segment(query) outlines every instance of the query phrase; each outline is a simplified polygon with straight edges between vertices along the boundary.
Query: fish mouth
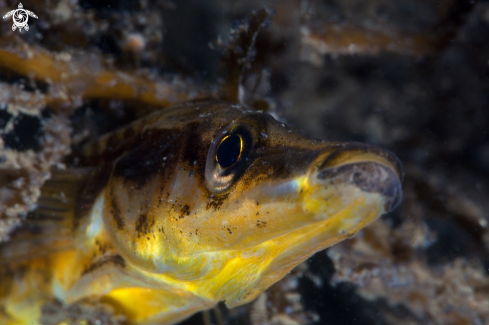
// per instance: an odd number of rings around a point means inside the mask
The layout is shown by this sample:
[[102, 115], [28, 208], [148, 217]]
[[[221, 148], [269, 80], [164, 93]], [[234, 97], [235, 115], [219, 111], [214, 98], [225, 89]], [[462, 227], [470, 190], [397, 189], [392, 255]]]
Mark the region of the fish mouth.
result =
[[331, 152], [319, 156], [312, 165], [312, 170], [302, 181], [301, 188], [303, 212], [314, 214], [315, 223], [307, 224], [297, 230], [303, 232], [309, 230], [315, 232], [317, 228], [330, 227], [327, 232], [331, 234], [331, 228], [339, 235], [347, 234], [351, 236], [383, 214], [392, 211], [400, 204], [402, 197], [402, 189], [403, 171], [401, 163], [393, 153], [378, 146], [354, 143], [345, 145]]
[[400, 204], [402, 197], [402, 188], [403, 172], [401, 163], [395, 155], [388, 150], [372, 145], [354, 144], [352, 145], [347, 145], [329, 154], [318, 167], [314, 176], [319, 182], [326, 186], [351, 185], [359, 190], [363, 193], [377, 194], [381, 196], [384, 202], [384, 213], [390, 212]]
[[[383, 148], [371, 145], [353, 143], [341, 146], [335, 150], [318, 156], [309, 173], [303, 180], [301, 185], [302, 207], [304, 212], [312, 214], [314, 221], [297, 229], [297, 233], [310, 233], [306, 237], [302, 237], [306, 242], [310, 242], [309, 238], [316, 237], [318, 245], [331, 245], [354, 234], [364, 227], [377, 219], [380, 215], [392, 211], [400, 204], [402, 197], [402, 186], [403, 172], [401, 163], [393, 153]], [[322, 228], [323, 234], [317, 231]], [[293, 229], [288, 235], [295, 233]]]

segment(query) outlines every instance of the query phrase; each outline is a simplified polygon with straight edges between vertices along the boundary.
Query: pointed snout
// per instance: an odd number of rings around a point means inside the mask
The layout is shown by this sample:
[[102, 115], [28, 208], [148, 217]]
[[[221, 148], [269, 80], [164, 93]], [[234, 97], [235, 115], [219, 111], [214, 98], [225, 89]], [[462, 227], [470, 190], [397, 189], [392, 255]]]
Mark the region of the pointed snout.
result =
[[402, 196], [402, 186], [403, 172], [401, 163], [395, 155], [389, 151], [379, 147], [371, 145], [357, 144], [349, 144], [336, 150], [329, 155], [319, 167], [317, 178], [324, 180], [330, 180], [334, 183], [348, 183], [355, 186], [363, 192], [374, 193], [380, 194], [385, 199], [384, 212], [388, 212], [396, 208], [400, 203]]

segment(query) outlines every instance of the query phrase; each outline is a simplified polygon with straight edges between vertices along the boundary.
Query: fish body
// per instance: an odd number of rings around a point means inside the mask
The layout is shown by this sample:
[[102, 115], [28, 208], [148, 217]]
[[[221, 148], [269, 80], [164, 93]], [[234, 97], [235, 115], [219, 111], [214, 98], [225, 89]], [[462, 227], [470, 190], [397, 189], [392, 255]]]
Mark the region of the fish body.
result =
[[351, 236], [399, 203], [401, 196], [402, 167], [393, 154], [379, 147], [355, 143], [333, 143], [312, 138], [264, 113], [247, 110], [239, 106], [215, 100], [190, 102], [154, 113], [85, 147], [79, 155], [79, 167], [53, 173], [52, 179], [44, 185], [38, 209], [12, 236], [12, 240], [0, 246], [0, 324], [38, 324], [45, 303], [53, 301], [70, 304], [86, 299], [98, 299], [110, 304], [133, 324], [173, 324], [199, 311], [211, 308], [223, 300], [230, 308], [249, 302], [311, 255]]

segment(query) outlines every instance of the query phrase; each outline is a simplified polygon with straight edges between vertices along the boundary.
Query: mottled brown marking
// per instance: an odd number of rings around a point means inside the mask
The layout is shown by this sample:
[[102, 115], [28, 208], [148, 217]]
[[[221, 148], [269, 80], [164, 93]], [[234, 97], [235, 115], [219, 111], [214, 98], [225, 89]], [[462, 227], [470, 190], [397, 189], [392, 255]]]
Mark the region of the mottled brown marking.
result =
[[191, 168], [192, 176], [196, 181], [199, 188], [205, 193], [209, 193], [205, 181], [205, 168], [208, 150], [210, 144], [203, 141], [201, 134], [204, 129], [205, 131], [205, 125], [201, 125], [197, 123], [192, 123], [187, 127], [185, 129], [186, 134], [185, 145], [185, 150], [182, 151], [182, 156], [181, 158], [184, 163]]
[[101, 255], [105, 254], [105, 253], [109, 247], [107, 244], [102, 244], [97, 240], [96, 239], [95, 244], [100, 254]]
[[169, 146], [174, 139], [168, 139], [162, 130], [149, 130], [142, 135], [139, 145], [137, 146], [126, 155], [119, 159], [116, 164], [113, 172], [115, 177], [122, 177], [125, 184], [129, 181], [135, 183], [137, 189], [141, 189], [147, 184], [148, 180], [155, 176], [163, 167], [162, 163], [171, 164], [171, 159], [163, 160], [166, 155]]
[[211, 197], [209, 202], [207, 203], [206, 208], [207, 210], [211, 209], [216, 210], [218, 210], [228, 197], [229, 193], [227, 193], [225, 194], [216, 195], [213, 197]]
[[189, 205], [184, 205], [180, 212], [179, 218], [181, 219], [185, 217], [185, 216], [189, 216], [190, 214], [190, 209]]
[[96, 270], [109, 263], [113, 263], [115, 265], [125, 268], [126, 266], [125, 260], [119, 255], [111, 255], [113, 256], [108, 256], [104, 257], [89, 265], [82, 273], [82, 275], [85, 275], [95, 271]]
[[[143, 188], [149, 180], [159, 174], [171, 179], [172, 173], [164, 173], [165, 170], [172, 170], [177, 162], [185, 162], [184, 169], [192, 167], [192, 176], [196, 176], [201, 186], [206, 181], [202, 178], [203, 174], [198, 168], [205, 168], [205, 160], [207, 152], [207, 146], [203, 145], [198, 132], [199, 123], [190, 123], [179, 129], [180, 128], [170, 129], [149, 129], [139, 136], [138, 144], [127, 154], [118, 160], [114, 169], [114, 176], [124, 178], [125, 183], [130, 182], [135, 183], [138, 189]], [[195, 167], [193, 164], [194, 160], [198, 162]]]
[[125, 225], [124, 220], [123, 220], [121, 215], [121, 211], [114, 197], [112, 197], [111, 203], [111, 207], [110, 211], [112, 216], [116, 222], [117, 227], [120, 231], [121, 230], [125, 229]]
[[258, 220], [256, 221], [256, 225], [258, 228], [262, 228], [266, 227], [267, 222]]
[[[136, 223], [135, 229], [138, 235], [138, 238], [143, 235], [147, 235], [153, 231], [152, 229], [155, 224], [155, 220], [154, 217], [150, 223], [146, 214], [141, 214], [138, 219]], [[148, 239], [149, 241], [149, 236]]]

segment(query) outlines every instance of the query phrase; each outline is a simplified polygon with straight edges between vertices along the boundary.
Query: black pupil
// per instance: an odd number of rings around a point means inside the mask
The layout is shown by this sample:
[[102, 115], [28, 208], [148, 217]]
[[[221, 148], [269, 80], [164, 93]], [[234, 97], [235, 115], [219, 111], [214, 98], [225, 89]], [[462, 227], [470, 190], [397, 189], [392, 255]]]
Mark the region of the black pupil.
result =
[[241, 138], [237, 135], [230, 135], [223, 140], [220, 144], [217, 151], [217, 160], [221, 167], [226, 168], [232, 165], [239, 157], [241, 149]]

